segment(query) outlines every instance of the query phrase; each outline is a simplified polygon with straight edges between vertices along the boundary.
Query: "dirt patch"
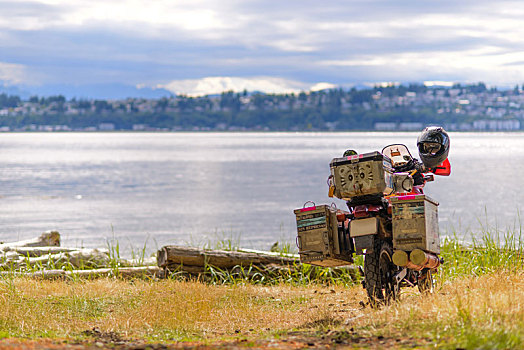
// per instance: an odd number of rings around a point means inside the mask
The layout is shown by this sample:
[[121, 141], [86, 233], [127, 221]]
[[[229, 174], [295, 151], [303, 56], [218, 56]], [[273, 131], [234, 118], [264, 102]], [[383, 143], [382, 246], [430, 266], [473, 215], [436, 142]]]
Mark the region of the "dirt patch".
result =
[[89, 337], [94, 338], [95, 342], [100, 342], [105, 344], [110, 343], [118, 345], [127, 343], [127, 341], [121, 337], [118, 333], [114, 332], [105, 332], [101, 331], [98, 327], [95, 327], [90, 330], [82, 331], [82, 335]]
[[282, 340], [283, 344], [288, 343], [300, 344], [304, 346], [320, 349], [326, 349], [336, 347], [337, 349], [346, 347], [351, 348], [359, 348], [363, 347], [368, 348], [390, 349], [410, 347], [423, 347], [428, 345], [427, 340], [422, 340], [395, 338], [391, 338], [379, 336], [375, 337], [363, 337], [359, 335], [351, 329], [347, 331], [326, 331], [325, 333], [291, 332]]
[[351, 329], [346, 331], [328, 331], [324, 333], [303, 331], [290, 332], [275, 339], [259, 339], [253, 340], [246, 337], [241, 337], [235, 340], [211, 343], [195, 342], [163, 343], [147, 343], [141, 340], [125, 340], [117, 334], [110, 332], [101, 332], [96, 328], [85, 332], [85, 335], [94, 339], [81, 343], [70, 343], [63, 341], [39, 340], [5, 339], [0, 340], [0, 349], [7, 349], [26, 350], [47, 349], [51, 350], [60, 349], [82, 350], [87, 349], [146, 350], [181, 349], [277, 349], [287, 350], [308, 348], [321, 349], [367, 348], [378, 349], [417, 348], [430, 346], [430, 341], [425, 339], [390, 338], [381, 336], [373, 337], [361, 337]]

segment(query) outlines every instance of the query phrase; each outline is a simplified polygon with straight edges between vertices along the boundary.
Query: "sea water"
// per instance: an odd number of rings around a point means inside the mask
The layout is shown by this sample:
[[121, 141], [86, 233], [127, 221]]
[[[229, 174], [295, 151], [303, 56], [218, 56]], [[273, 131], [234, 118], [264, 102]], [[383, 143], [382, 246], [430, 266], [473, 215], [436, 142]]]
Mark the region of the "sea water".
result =
[[[0, 133], [0, 241], [11, 241], [35, 237], [45, 230], [56, 229], [61, 233], [64, 246], [105, 247], [111, 240], [118, 242], [122, 251], [128, 253], [145, 245], [151, 251], [164, 244], [181, 244], [204, 245], [220, 240], [231, 240], [245, 247], [267, 249], [275, 242], [294, 242], [296, 227], [293, 211], [308, 201], [345, 208], [344, 201], [329, 198], [326, 180], [329, 174], [329, 162], [347, 149], [354, 149], [360, 153], [380, 150], [391, 143], [405, 143], [416, 157], [416, 133], [249, 133]], [[524, 133], [450, 133], [452, 173], [450, 177], [435, 176], [435, 181], [426, 185], [424, 192], [438, 201], [441, 233], [462, 235], [467, 232], [478, 234], [488, 226], [502, 229], [519, 226], [519, 210], [523, 208], [524, 166]]]

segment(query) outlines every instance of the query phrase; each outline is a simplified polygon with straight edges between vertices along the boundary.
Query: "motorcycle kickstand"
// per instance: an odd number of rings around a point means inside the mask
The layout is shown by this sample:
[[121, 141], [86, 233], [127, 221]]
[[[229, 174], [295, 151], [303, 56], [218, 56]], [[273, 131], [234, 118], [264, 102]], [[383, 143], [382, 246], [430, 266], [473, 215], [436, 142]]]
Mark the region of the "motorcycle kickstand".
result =
[[[407, 275], [407, 268], [405, 267], [395, 275], [395, 279], [396, 283], [395, 288], [397, 293], [400, 289], [400, 284], [404, 279]], [[410, 282], [406, 280], [408, 283]]]

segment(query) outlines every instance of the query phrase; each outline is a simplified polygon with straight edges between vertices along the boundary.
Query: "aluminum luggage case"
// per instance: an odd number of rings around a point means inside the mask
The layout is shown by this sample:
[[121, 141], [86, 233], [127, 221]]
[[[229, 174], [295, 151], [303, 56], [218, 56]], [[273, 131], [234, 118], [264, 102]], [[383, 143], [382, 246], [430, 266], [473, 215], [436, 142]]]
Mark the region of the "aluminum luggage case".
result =
[[330, 164], [331, 174], [331, 178], [333, 179], [334, 189], [333, 195], [338, 198], [348, 200], [354, 197], [378, 194], [388, 194], [392, 192], [393, 188], [391, 175], [393, 171], [390, 159], [379, 152], [368, 153], [333, 159]]
[[392, 206], [392, 214], [393, 218], [392, 222], [393, 230], [393, 248], [408, 251], [415, 249], [421, 249], [436, 254], [440, 254], [440, 244], [438, 220], [438, 202], [425, 195], [405, 195], [390, 198]]
[[345, 237], [339, 229], [337, 218], [337, 209], [327, 205], [319, 205], [293, 210], [296, 216], [297, 228], [297, 244], [301, 262], [326, 267], [333, 267], [347, 265], [353, 262], [351, 253], [347, 248], [349, 240], [349, 236]]

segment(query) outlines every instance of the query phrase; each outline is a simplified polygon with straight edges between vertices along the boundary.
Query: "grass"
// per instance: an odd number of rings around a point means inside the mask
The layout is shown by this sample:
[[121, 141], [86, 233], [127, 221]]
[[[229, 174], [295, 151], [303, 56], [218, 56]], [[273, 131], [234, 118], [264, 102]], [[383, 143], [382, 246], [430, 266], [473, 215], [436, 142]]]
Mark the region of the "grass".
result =
[[[325, 268], [304, 264], [297, 263], [288, 268], [278, 269], [271, 271], [263, 270], [256, 266], [237, 266], [231, 269], [227, 270], [211, 266], [206, 266], [206, 272], [200, 276], [200, 280], [208, 283], [218, 285], [222, 284], [237, 285], [245, 284], [266, 285], [271, 285], [286, 284], [306, 286], [310, 284], [340, 285], [345, 286], [353, 285], [359, 282], [360, 278], [359, 274], [355, 269], [339, 268]], [[176, 271], [171, 277], [175, 279], [179, 278]]]
[[455, 233], [452, 238], [444, 239], [441, 246], [441, 257], [444, 258], [444, 263], [439, 270], [441, 281], [462, 276], [477, 276], [501, 270], [512, 271], [522, 271], [524, 264], [524, 237], [521, 227], [502, 231], [495, 229], [488, 230], [484, 229], [477, 237], [472, 239], [472, 243], [468, 245], [462, 244]]
[[141, 280], [130, 282], [117, 279], [100, 279], [88, 282], [38, 281], [23, 278], [5, 279], [0, 282], [0, 337], [51, 338], [81, 340], [86, 338], [85, 332], [96, 327], [106, 333], [116, 333], [126, 339], [145, 339], [154, 342], [197, 341], [211, 342], [242, 338], [263, 340], [270, 336], [283, 338], [296, 331], [317, 335], [336, 334], [352, 342], [364, 339], [408, 340], [422, 347], [437, 344], [443, 348], [520, 348], [524, 345], [524, 272], [500, 271], [477, 276], [465, 277], [443, 283], [436, 294], [426, 296], [407, 288], [400, 302], [381, 309], [362, 308], [358, 303], [366, 298], [364, 292], [359, 286], [296, 286], [284, 284], [274, 286], [238, 285], [213, 285], [192, 281], [165, 280], [156, 282]]
[[[120, 339], [144, 339], [150, 342], [170, 342], [189, 341], [210, 344], [227, 341], [242, 342], [248, 345], [266, 344], [270, 338], [279, 341], [298, 336], [303, 338], [303, 345], [313, 342], [340, 343], [358, 347], [403, 348], [407, 347], [457, 349], [509, 349], [524, 348], [524, 279], [523, 242], [520, 230], [497, 231], [491, 229], [467, 247], [456, 238], [443, 240], [441, 255], [446, 261], [439, 270], [436, 294], [422, 295], [414, 288], [403, 288], [401, 300], [387, 307], [376, 309], [361, 306], [366, 299], [365, 291], [348, 275], [336, 275], [334, 270], [316, 268], [306, 265], [287, 275], [281, 274], [273, 279], [263, 280], [252, 267], [226, 272], [209, 267], [212, 278], [207, 282], [174, 278], [160, 281], [109, 279], [58, 281], [40, 281], [6, 275], [0, 277], [0, 338], [16, 337], [34, 339], [47, 338], [80, 341], [96, 338], [91, 330], [95, 328], [106, 334], [117, 334]], [[118, 247], [114, 247], [114, 256], [118, 258]]]
[[209, 335], [216, 337], [233, 333], [238, 329], [242, 330], [274, 328], [299, 325], [302, 321], [296, 320], [296, 312], [300, 311], [306, 321], [315, 319], [318, 310], [306, 310], [306, 304], [311, 298], [303, 295], [307, 287], [298, 290], [290, 286], [261, 289], [253, 285], [241, 286], [215, 286], [194, 282], [187, 282], [168, 280], [158, 282], [136, 281], [132, 283], [115, 279], [101, 279], [84, 283], [79, 282], [69, 283], [58, 281], [37, 281], [25, 279], [16, 279], [12, 281], [3, 281], [0, 293], [4, 307], [0, 311], [0, 329], [11, 336], [26, 337], [37, 337], [44, 331], [65, 337], [70, 336], [80, 336], [82, 332], [95, 326], [108, 331], [116, 331], [129, 336], [160, 340], [201, 339]]

